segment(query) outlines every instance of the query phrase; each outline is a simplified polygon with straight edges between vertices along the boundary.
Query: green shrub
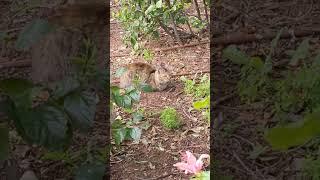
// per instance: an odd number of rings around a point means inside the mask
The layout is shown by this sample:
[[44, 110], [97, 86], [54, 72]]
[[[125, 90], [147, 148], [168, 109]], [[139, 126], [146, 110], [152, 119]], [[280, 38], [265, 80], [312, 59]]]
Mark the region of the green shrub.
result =
[[163, 126], [169, 129], [175, 129], [180, 127], [180, 122], [179, 117], [175, 109], [170, 107], [166, 107], [161, 113], [160, 120], [161, 118], [161, 122]]

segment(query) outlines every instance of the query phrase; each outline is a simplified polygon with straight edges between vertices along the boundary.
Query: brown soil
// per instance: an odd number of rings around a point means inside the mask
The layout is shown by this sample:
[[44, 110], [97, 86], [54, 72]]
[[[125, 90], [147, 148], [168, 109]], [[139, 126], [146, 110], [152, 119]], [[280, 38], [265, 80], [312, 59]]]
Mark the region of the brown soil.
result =
[[[161, 92], [143, 93], [140, 101], [138, 105], [139, 108], [144, 108], [146, 112], [159, 112], [168, 105], [176, 109], [184, 125], [177, 130], [167, 130], [161, 125], [159, 116], [146, 116], [144, 120], [151, 125], [148, 129], [143, 131], [140, 143], [134, 143], [130, 141], [122, 143], [120, 148], [114, 148], [111, 157], [111, 177], [116, 180], [121, 179], [148, 179], [152, 178], [165, 179], [189, 179], [183, 172], [180, 172], [172, 165], [180, 161], [180, 156], [179, 152], [189, 150], [197, 154], [209, 154], [209, 127], [208, 123], [199, 112], [191, 111], [187, 111], [192, 105], [192, 98], [183, 93], [183, 85], [179, 78], [181, 77], [175, 77], [173, 83], [173, 87]], [[204, 44], [187, 48], [180, 48], [164, 52], [157, 52], [154, 57], [151, 63], [158, 63], [163, 62], [173, 68], [173, 74], [205, 71], [209, 71], [209, 44]], [[111, 19], [111, 26], [110, 42], [111, 50], [111, 78], [119, 67], [125, 64], [135, 62], [147, 62], [141, 57], [137, 57], [130, 55], [131, 49], [125, 47], [121, 39], [124, 33], [119, 23], [115, 19]], [[159, 41], [149, 41], [146, 46], [152, 50], [178, 45], [167, 35], [163, 31]], [[209, 40], [208, 32], [202, 40]], [[121, 110], [118, 110], [118, 114], [125, 116]], [[198, 40], [191, 40], [195, 43]], [[111, 11], [115, 11], [115, 6]]]
[[[273, 118], [270, 114], [271, 108], [262, 102], [258, 102], [251, 104], [246, 104], [240, 101], [239, 95], [232, 98], [221, 103], [213, 109], [215, 128], [212, 132], [211, 140], [213, 144], [213, 159], [214, 165], [213, 174], [217, 177], [214, 179], [224, 179], [223, 176], [233, 177], [232, 179], [242, 180], [255, 179], [277, 179], [285, 180], [300, 179], [301, 171], [297, 169], [297, 165], [301, 157], [306, 157], [307, 151], [304, 147], [300, 147], [292, 149], [288, 152], [280, 152], [271, 150], [270, 145], [264, 140], [264, 130], [274, 125]], [[273, 32], [278, 32], [281, 28], [286, 26], [295, 29], [312, 28], [319, 27], [319, 3], [314, 1], [261, 1], [254, 0], [242, 1], [235, 1], [227, 0], [218, 2], [214, 1], [213, 15], [215, 20], [212, 29], [225, 33], [229, 33], [243, 31], [243, 29], [256, 29], [256, 33]], [[239, 81], [239, 71], [240, 67], [229, 62], [222, 61], [221, 53], [224, 47], [213, 44], [212, 50], [213, 78], [214, 83], [213, 88], [217, 91], [214, 91], [213, 97], [220, 98], [230, 94], [234, 91], [236, 83]], [[237, 45], [237, 47], [251, 55], [264, 57], [264, 53], [267, 53], [270, 47], [271, 40], [262, 40], [244, 44]], [[295, 49], [303, 38], [291, 39], [281, 39], [273, 58], [273, 64], [288, 57], [284, 56], [284, 50]], [[250, 159], [250, 155], [259, 143], [262, 147], [266, 147], [266, 151], [262, 153], [255, 159]], [[318, 36], [309, 36], [311, 39], [311, 47], [314, 52], [319, 46]]]

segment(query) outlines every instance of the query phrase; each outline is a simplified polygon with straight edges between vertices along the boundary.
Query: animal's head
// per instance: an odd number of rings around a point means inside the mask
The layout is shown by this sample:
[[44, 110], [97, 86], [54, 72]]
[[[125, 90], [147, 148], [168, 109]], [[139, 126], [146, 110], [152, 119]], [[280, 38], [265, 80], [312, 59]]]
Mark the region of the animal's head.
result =
[[163, 63], [162, 63], [156, 68], [155, 75], [155, 80], [157, 85], [159, 89], [160, 90], [164, 90], [168, 85], [171, 79], [171, 74], [169, 68]]

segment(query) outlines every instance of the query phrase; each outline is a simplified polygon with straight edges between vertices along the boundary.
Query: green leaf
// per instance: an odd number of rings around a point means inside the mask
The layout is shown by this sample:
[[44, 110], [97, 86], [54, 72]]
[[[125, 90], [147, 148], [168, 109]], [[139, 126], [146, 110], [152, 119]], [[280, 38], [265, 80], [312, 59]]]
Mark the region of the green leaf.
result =
[[193, 107], [197, 110], [200, 110], [204, 108], [208, 108], [210, 105], [210, 96], [207, 97], [202, 100], [198, 101], [197, 101], [193, 103]]
[[260, 59], [262, 58], [256, 57], [252, 57], [250, 61], [250, 65], [254, 68], [258, 70], [262, 70], [264, 68], [264, 64], [262, 60]]
[[140, 89], [144, 92], [152, 92], [153, 90], [152, 86], [147, 84], [142, 84], [144, 83], [140, 84]]
[[135, 141], [136, 141], [140, 140], [142, 132], [142, 130], [138, 127], [132, 127], [134, 128], [130, 128], [129, 133], [131, 138]]
[[96, 106], [97, 102], [95, 94], [90, 93], [86, 92], [80, 92], [82, 93], [75, 92], [77, 93], [73, 93], [65, 98], [64, 103], [64, 107], [67, 113], [70, 117], [72, 126], [79, 129], [84, 132], [87, 132], [89, 128], [93, 125], [94, 118], [95, 116]]
[[210, 180], [210, 171], [203, 171], [199, 173], [194, 177], [190, 179], [194, 180]]
[[135, 112], [131, 115], [133, 116], [133, 120], [134, 122], [138, 122], [142, 120], [144, 116], [142, 115], [144, 114], [138, 111], [136, 112]]
[[223, 50], [223, 55], [221, 56], [225, 59], [231, 60], [232, 62], [236, 64], [240, 64], [245, 65], [243, 64], [248, 64], [250, 60], [250, 57], [248, 56], [243, 52], [237, 49], [234, 45], [231, 45], [227, 47], [227, 48]]
[[300, 59], [305, 59], [309, 54], [309, 38], [307, 38], [303, 40], [302, 43], [301, 43], [293, 54], [291, 59], [290, 60], [289, 64], [294, 66], [297, 65]]
[[127, 94], [136, 102], [138, 102], [140, 99], [140, 92], [137, 90], [135, 89], [129, 92], [131, 93]]
[[271, 145], [274, 149], [285, 150], [291, 147], [301, 145], [305, 143], [310, 140], [316, 136], [320, 134], [320, 110], [318, 109], [312, 113], [307, 115], [304, 120], [303, 122], [297, 122], [286, 125], [275, 127], [267, 131], [266, 135], [265, 136], [266, 139]]
[[32, 99], [32, 93], [33, 85], [30, 81], [21, 79], [6, 79], [0, 81], [0, 92], [2, 92], [10, 97], [14, 102], [16, 106], [20, 107], [31, 107]]
[[112, 137], [114, 138], [116, 145], [120, 145], [122, 141], [123, 142], [124, 141], [127, 133], [127, 130], [124, 128], [121, 128], [117, 129], [113, 129]]
[[76, 168], [76, 172], [75, 179], [78, 180], [102, 180], [104, 176], [105, 172], [106, 165], [102, 163], [98, 162], [99, 163], [95, 162], [96, 163], [85, 164], [81, 165], [77, 170]]
[[126, 108], [130, 109], [132, 106], [132, 100], [130, 96], [126, 95], [124, 95], [123, 98], [123, 107]]
[[36, 42], [38, 41], [45, 36], [45, 35], [54, 30], [54, 28], [53, 26], [49, 24], [47, 20], [39, 19], [37, 19], [33, 21], [28, 25], [26, 26], [25, 27], [19, 35], [15, 45], [18, 50], [26, 50]]
[[112, 130], [116, 129], [120, 129], [120, 128], [124, 127], [123, 122], [121, 120], [117, 119], [112, 123]]
[[6, 123], [0, 123], [0, 145], [1, 143], [0, 150], [0, 160], [6, 160], [8, 158], [9, 152], [9, 129]]
[[69, 137], [67, 135], [67, 118], [63, 110], [58, 107], [49, 104], [45, 104], [32, 109], [34, 110], [17, 109], [16, 112], [17, 118], [14, 119], [15, 124], [19, 133], [27, 140], [27, 142], [45, 146], [50, 150], [61, 150], [64, 148]]
[[52, 96], [56, 99], [58, 99], [65, 96], [69, 93], [75, 90], [80, 87], [80, 83], [76, 79], [69, 77], [65, 78], [64, 79], [53, 84], [53, 91]]
[[155, 9], [155, 5], [153, 4], [151, 4], [147, 9], [145, 12], [145, 15], [147, 15], [152, 11]]
[[119, 77], [123, 75], [127, 70], [126, 68], [122, 67], [118, 69], [117, 70], [115, 74], [116, 77]]

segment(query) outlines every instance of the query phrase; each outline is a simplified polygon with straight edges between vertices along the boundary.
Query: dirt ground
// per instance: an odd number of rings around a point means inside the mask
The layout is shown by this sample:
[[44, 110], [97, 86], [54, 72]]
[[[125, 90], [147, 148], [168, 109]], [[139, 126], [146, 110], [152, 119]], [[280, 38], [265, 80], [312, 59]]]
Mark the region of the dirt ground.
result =
[[[159, 117], [146, 117], [145, 121], [149, 122], [151, 126], [147, 130], [143, 130], [141, 142], [137, 144], [130, 142], [124, 142], [120, 148], [113, 150], [110, 163], [112, 179], [128, 179], [132, 180], [137, 179], [189, 179], [183, 172], [180, 172], [172, 165], [180, 161], [180, 152], [188, 150], [193, 152], [197, 155], [206, 153], [209, 154], [209, 125], [199, 112], [187, 111], [192, 105], [192, 98], [187, 96], [183, 92], [183, 85], [178, 76], [173, 78], [173, 87], [161, 92], [143, 93], [138, 106], [145, 109], [145, 112], [158, 112], [167, 106], [175, 107], [184, 125], [180, 129], [170, 131], [165, 129], [160, 123]], [[174, 74], [208, 71], [210, 66], [209, 61], [210, 52], [209, 48], [209, 44], [205, 44], [187, 48], [180, 48], [168, 51], [156, 53], [151, 63], [154, 64], [162, 62], [170, 66]], [[120, 66], [134, 62], [147, 62], [141, 57], [137, 57], [129, 55], [131, 48], [126, 48], [121, 39], [124, 32], [119, 23], [115, 19], [111, 19], [111, 30], [110, 34], [111, 58], [110, 62], [111, 66], [111, 81], [116, 78], [112, 77]], [[148, 41], [147, 46], [152, 50], [159, 49], [178, 45], [167, 35], [161, 31], [161, 36], [159, 41]], [[202, 40], [209, 40], [209, 34], [207, 33]], [[115, 7], [110, 11], [116, 11]]]
[[[231, 179], [244, 180], [252, 179], [285, 180], [301, 179], [299, 170], [297, 172], [297, 165], [301, 157], [305, 157], [307, 151], [302, 147], [294, 148], [287, 152], [280, 152], [272, 150], [263, 137], [264, 129], [271, 127], [274, 123], [270, 111], [270, 107], [260, 102], [249, 104], [245, 104], [241, 102], [239, 96], [235, 95], [219, 104], [213, 108], [215, 128], [212, 132], [211, 141], [213, 144], [213, 159], [214, 165], [213, 174], [217, 177], [214, 179], [223, 179], [222, 176], [227, 176]], [[214, 1], [214, 7], [212, 11], [214, 21], [212, 29], [216, 32], [223, 32], [224, 34], [251, 30], [254, 29], [256, 33], [278, 32], [281, 28], [286, 27], [294, 29], [307, 29], [319, 27], [320, 7], [319, 2], [310, 0], [284, 1], [279, 2], [270, 0], [266, 1], [257, 0], [235, 1], [229, 0], [223, 1]], [[240, 67], [229, 62], [222, 62], [221, 53], [225, 46], [213, 43], [211, 59], [214, 85], [213, 83], [214, 92], [213, 97], [219, 98], [227, 96], [234, 92], [236, 84], [239, 80]], [[237, 44], [237, 47], [250, 55], [263, 57], [270, 47], [271, 40], [259, 40], [253, 42]], [[273, 63], [277, 63], [285, 58], [284, 51], [295, 48], [305, 37], [293, 39], [282, 39], [280, 40], [273, 58]], [[258, 146], [259, 144], [267, 149], [255, 159], [250, 159], [253, 148]], [[311, 39], [311, 48], [313, 51], [319, 48], [319, 35], [309, 36]]]

